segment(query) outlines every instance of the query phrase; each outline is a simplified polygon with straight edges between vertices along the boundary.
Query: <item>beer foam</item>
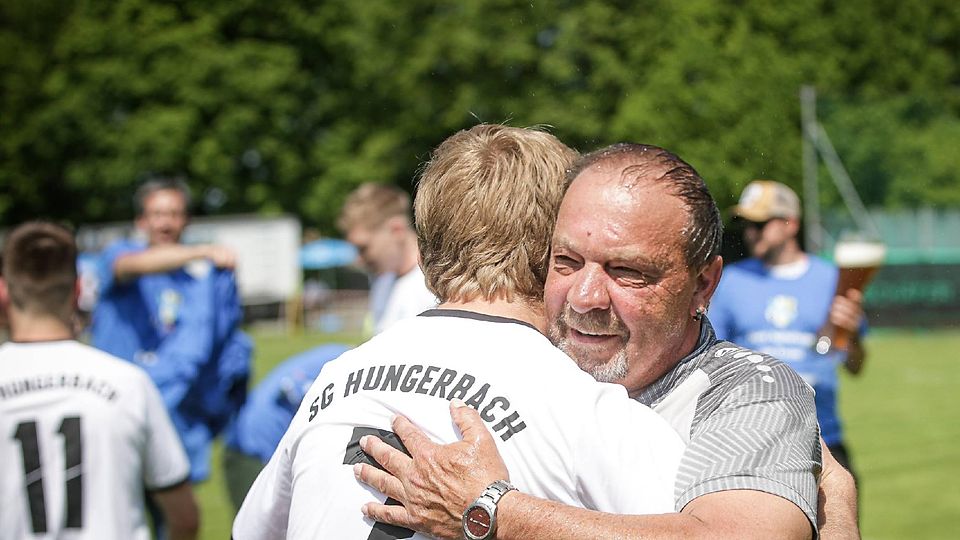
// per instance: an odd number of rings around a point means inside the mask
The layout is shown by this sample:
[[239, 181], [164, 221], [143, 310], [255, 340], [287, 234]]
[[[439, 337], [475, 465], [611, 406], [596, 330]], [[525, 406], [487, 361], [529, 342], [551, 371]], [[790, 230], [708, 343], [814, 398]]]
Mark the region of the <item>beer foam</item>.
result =
[[855, 241], [850, 242], [840, 242], [835, 246], [834, 259], [838, 267], [853, 268], [865, 268], [878, 266], [883, 262], [886, 253], [886, 249], [885, 245], [877, 242]]

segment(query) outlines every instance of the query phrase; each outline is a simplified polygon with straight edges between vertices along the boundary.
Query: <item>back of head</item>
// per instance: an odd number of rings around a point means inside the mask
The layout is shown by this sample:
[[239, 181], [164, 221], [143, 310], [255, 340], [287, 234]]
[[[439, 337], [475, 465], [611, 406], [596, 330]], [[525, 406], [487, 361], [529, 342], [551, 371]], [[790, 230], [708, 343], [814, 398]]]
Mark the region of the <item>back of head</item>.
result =
[[50, 315], [64, 318], [70, 315], [77, 276], [76, 262], [77, 250], [73, 235], [61, 226], [45, 222], [32, 222], [17, 226], [7, 238], [3, 250], [3, 277], [6, 282], [13, 307], [19, 311], [35, 315]]
[[577, 154], [550, 134], [539, 130], [482, 124], [454, 134], [434, 150], [420, 177], [415, 202], [415, 218], [423, 269], [428, 287], [443, 302], [499, 299], [541, 301], [548, 263], [549, 245], [558, 208], [562, 199], [565, 173]]
[[357, 228], [372, 230], [377, 228], [389, 219], [397, 216], [402, 217], [409, 223], [411, 210], [410, 197], [405, 191], [394, 186], [374, 183], [364, 183], [351, 192], [344, 203], [337, 221], [337, 228], [346, 235], [350, 230]]
[[688, 211], [688, 226], [681, 232], [686, 238], [685, 257], [689, 268], [695, 272], [702, 271], [720, 252], [723, 230], [723, 226], [719, 210], [703, 179], [693, 167], [671, 152], [658, 146], [632, 143], [617, 143], [582, 156], [573, 166], [567, 176], [567, 185], [588, 168], [599, 166], [620, 169], [620, 181], [629, 187], [643, 182], [650, 182], [666, 186], [669, 192], [680, 199]]

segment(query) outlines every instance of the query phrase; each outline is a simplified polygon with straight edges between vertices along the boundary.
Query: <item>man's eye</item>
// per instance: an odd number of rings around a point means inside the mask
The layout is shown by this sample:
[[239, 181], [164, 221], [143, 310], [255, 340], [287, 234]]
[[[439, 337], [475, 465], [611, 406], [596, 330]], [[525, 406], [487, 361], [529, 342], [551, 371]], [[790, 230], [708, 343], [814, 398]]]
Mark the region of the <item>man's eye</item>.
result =
[[627, 267], [612, 267], [609, 271], [612, 276], [618, 279], [626, 280], [632, 282], [640, 282], [645, 283], [649, 281], [648, 277], [642, 271]]

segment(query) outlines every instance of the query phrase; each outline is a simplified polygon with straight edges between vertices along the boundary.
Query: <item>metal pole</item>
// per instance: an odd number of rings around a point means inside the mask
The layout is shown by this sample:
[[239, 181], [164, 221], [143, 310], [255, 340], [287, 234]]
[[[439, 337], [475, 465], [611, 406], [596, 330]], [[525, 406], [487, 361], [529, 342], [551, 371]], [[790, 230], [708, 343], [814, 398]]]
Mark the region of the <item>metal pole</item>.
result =
[[815, 142], [842, 197], [858, 226], [861, 230], [871, 233], [876, 239], [880, 239], [879, 230], [866, 209], [850, 177], [836, 151], [828, 135], [821, 125], [817, 124], [813, 126], [816, 131], [816, 137]]
[[819, 253], [823, 247], [822, 227], [820, 213], [818, 186], [817, 134], [816, 97], [815, 87], [808, 85], [803, 85], [800, 90], [803, 154], [803, 201], [805, 228], [805, 250], [812, 253]]

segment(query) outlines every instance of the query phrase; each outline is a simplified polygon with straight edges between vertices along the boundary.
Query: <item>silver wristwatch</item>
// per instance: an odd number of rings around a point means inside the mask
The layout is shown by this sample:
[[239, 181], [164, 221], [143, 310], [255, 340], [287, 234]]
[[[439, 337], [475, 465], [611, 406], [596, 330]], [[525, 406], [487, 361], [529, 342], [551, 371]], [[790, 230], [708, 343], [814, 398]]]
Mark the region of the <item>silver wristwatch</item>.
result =
[[462, 518], [462, 527], [465, 538], [469, 540], [490, 540], [495, 538], [497, 524], [496, 517], [497, 505], [500, 499], [508, 492], [517, 489], [506, 480], [497, 480], [488, 486], [481, 494], [464, 512]]

